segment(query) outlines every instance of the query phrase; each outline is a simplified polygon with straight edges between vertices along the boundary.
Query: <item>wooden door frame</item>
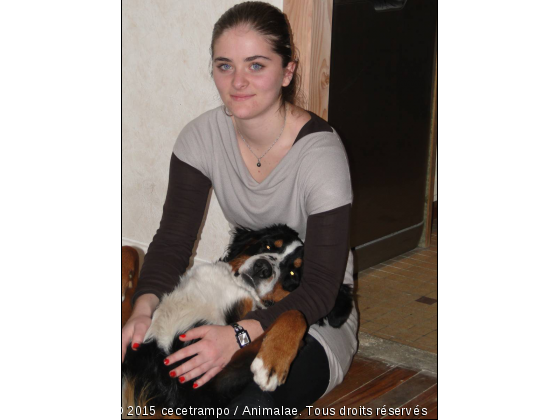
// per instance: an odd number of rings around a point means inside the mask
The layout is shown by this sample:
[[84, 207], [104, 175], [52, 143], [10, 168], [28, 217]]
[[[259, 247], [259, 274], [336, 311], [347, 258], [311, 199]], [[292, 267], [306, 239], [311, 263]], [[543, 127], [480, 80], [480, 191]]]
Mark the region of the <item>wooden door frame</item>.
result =
[[[329, 90], [331, 51], [333, 0], [283, 0], [283, 11], [287, 16], [292, 29], [294, 44], [298, 47], [303, 95], [307, 100], [304, 107], [328, 121]], [[428, 159], [428, 170], [425, 197], [424, 230], [418, 245], [422, 247], [430, 247], [433, 199], [434, 195], [435, 161], [435, 156], [437, 137], [437, 30], [436, 32], [436, 44], [432, 104], [429, 154]]]
[[433, 78], [432, 87], [432, 99], [431, 114], [430, 137], [430, 143], [428, 157], [428, 167], [425, 197], [424, 228], [418, 246], [426, 248], [430, 247], [433, 215], [434, 195], [435, 172], [436, 166], [437, 140], [437, 129], [438, 103], [437, 99], [438, 85], [438, 74], [437, 59], [438, 55], [437, 48], [437, 31], [436, 29]]
[[283, 0], [283, 11], [287, 16], [292, 29], [294, 43], [299, 52], [299, 64], [301, 72], [302, 92], [306, 100], [305, 107], [328, 122], [328, 103], [330, 72], [331, 44], [333, 0]]

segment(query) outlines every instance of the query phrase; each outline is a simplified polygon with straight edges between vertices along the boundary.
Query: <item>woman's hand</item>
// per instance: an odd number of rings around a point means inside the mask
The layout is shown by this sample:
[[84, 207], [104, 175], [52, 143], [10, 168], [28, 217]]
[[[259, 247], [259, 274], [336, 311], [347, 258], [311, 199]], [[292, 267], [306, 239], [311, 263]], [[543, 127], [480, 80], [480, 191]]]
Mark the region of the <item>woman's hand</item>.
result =
[[[239, 347], [235, 335], [234, 329], [230, 326], [221, 326], [209, 325], [192, 329], [178, 338], [185, 342], [200, 338], [200, 341], [190, 345], [170, 355], [164, 362], [167, 366], [194, 355], [190, 360], [184, 363], [170, 372], [171, 377], [177, 377], [181, 383], [189, 381], [203, 374], [192, 387], [196, 388], [205, 384], [225, 367]], [[259, 322], [254, 320], [240, 321], [241, 326], [247, 330], [252, 340], [261, 335], [263, 331]]]
[[124, 360], [128, 344], [132, 342], [133, 344], [132, 348], [134, 350], [140, 346], [151, 323], [151, 317], [159, 301], [156, 295], [150, 294], [145, 294], [138, 298], [135, 304], [130, 318], [122, 329], [122, 359], [121, 364]]
[[239, 348], [235, 336], [235, 332], [231, 326], [220, 326], [210, 325], [208, 326], [203, 326], [190, 330], [179, 338], [182, 341], [188, 341], [200, 338], [200, 341], [184, 348], [169, 356], [166, 360], [167, 364], [171, 364], [191, 356], [195, 356], [169, 373], [173, 377], [177, 377], [181, 383], [189, 381], [199, 376], [205, 374], [193, 385], [195, 388], [204, 384], [224, 368], [233, 355]]

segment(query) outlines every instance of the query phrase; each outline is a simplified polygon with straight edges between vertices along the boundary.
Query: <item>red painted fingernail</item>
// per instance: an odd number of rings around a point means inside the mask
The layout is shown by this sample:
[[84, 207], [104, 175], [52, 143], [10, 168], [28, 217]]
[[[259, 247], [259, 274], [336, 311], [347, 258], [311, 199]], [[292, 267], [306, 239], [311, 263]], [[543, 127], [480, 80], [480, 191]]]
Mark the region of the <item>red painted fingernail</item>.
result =
[[195, 390], [198, 386], [198, 385], [196, 382], [194, 385], [193, 383], [193, 388], [195, 388]]
[[182, 334], [181, 336], [180, 334], [180, 338], [185, 339], [186, 338], [186, 334]]
[[170, 377], [175, 378], [176, 376], [176, 372], [172, 371], [169, 373]]
[[140, 344], [138, 343], [134, 343], [132, 346], [133, 349], [138, 349], [140, 346]]
[[184, 377], [180, 377], [179, 380], [180, 383], [184, 383], [185, 382], [185, 378]]
[[170, 363], [168, 359], [165, 359], [164, 362], [165, 365], [169, 365], [169, 363]]

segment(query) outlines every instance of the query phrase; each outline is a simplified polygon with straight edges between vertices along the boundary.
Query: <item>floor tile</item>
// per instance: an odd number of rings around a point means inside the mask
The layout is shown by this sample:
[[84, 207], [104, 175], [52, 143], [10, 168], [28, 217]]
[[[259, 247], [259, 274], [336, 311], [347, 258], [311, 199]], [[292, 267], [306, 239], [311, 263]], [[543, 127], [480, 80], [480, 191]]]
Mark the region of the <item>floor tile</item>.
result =
[[[360, 312], [360, 331], [378, 337], [393, 341], [437, 354], [437, 223], [431, 237], [432, 245], [428, 249], [418, 248], [367, 269], [359, 273], [356, 287], [358, 305]], [[430, 303], [435, 300], [433, 304], [421, 303], [423, 301]]]

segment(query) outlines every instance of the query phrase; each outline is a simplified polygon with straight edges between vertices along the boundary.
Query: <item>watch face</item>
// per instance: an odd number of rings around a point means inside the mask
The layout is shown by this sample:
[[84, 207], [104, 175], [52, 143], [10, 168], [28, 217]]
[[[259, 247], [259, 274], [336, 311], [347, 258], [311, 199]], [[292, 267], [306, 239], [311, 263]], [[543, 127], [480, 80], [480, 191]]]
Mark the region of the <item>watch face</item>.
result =
[[245, 332], [241, 333], [240, 333], [238, 337], [241, 348], [250, 343], [250, 341], [247, 333]]

